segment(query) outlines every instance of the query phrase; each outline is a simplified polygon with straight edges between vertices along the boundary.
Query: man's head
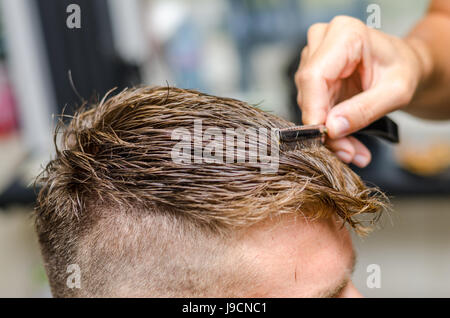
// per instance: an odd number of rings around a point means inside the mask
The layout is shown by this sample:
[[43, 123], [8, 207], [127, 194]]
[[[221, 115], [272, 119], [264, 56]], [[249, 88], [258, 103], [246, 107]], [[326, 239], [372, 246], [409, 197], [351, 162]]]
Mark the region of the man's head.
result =
[[[334, 296], [352, 292], [349, 277], [354, 261], [352, 246], [345, 222], [360, 232], [367, 230], [357, 218], [360, 214], [379, 215], [386, 203], [382, 194], [376, 189], [367, 188], [354, 173], [322, 145], [314, 143], [293, 148], [277, 147], [277, 172], [262, 173], [258, 164], [250, 160], [238, 161], [219, 160], [186, 160], [178, 163], [173, 157], [173, 150], [181, 142], [174, 130], [193, 136], [192, 141], [181, 138], [192, 154], [205, 154], [205, 148], [217, 159], [218, 151], [217, 145], [220, 140], [218, 131], [290, 127], [291, 123], [234, 99], [216, 97], [189, 90], [156, 87], [127, 90], [101, 102], [95, 107], [77, 113], [62, 135], [56, 158], [49, 163], [38, 181], [43, 184], [36, 210], [36, 227], [49, 280], [54, 296], [208, 296], [262, 297]], [[76, 263], [81, 271], [81, 288], [69, 288], [67, 267]], [[198, 141], [194, 125], [201, 121], [201, 133], [214, 127], [216, 137]], [[249, 150], [262, 139], [246, 138], [244, 150]], [[273, 138], [265, 141], [272, 146]]]

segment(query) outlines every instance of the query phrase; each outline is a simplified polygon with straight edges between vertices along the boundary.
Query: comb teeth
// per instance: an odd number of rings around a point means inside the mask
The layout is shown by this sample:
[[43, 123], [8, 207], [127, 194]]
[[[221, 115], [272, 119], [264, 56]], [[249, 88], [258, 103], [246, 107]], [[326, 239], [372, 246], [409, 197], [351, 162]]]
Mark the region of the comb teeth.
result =
[[[314, 144], [318, 139], [323, 145], [327, 134], [327, 128], [323, 125], [305, 125], [303, 126], [296, 126], [280, 129], [278, 129], [277, 134], [280, 144], [282, 143], [290, 147], [292, 146], [296, 148], [303, 145], [309, 145], [311, 140]], [[356, 134], [365, 134], [378, 137], [394, 143], [399, 143], [398, 128], [396, 123], [386, 116], [384, 116], [366, 127], [356, 132]]]
[[322, 125], [307, 125], [303, 126], [298, 126], [280, 129], [279, 132], [279, 137], [280, 141], [288, 143], [289, 142], [301, 142], [306, 140], [319, 139], [323, 144], [325, 137], [326, 131], [326, 127]]

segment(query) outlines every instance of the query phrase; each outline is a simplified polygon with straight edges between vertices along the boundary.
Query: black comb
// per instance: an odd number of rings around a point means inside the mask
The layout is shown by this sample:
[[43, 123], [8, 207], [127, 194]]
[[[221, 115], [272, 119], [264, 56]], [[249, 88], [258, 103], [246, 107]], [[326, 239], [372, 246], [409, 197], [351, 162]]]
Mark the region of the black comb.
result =
[[[279, 140], [286, 143], [299, 142], [315, 139], [319, 139], [324, 144], [327, 132], [327, 129], [325, 125], [303, 125], [301, 126], [296, 126], [287, 128], [279, 129], [278, 134]], [[384, 116], [366, 127], [354, 133], [354, 135], [364, 134], [365, 135], [375, 136], [393, 143], [399, 143], [398, 127], [396, 123], [388, 117]]]

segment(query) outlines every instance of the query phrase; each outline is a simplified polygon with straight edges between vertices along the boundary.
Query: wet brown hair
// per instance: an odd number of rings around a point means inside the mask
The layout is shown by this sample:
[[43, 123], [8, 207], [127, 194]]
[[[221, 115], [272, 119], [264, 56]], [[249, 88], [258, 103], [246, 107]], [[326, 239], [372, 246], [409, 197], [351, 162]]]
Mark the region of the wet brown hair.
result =
[[[295, 149], [280, 149], [277, 173], [261, 173], [260, 167], [253, 163], [198, 163], [176, 164], [171, 157], [171, 151], [179, 140], [171, 140], [174, 129], [183, 127], [192, 132], [194, 120], [202, 119], [203, 129], [210, 127], [229, 128], [285, 128], [294, 124], [235, 99], [212, 96], [195, 91], [169, 87], [143, 87], [124, 91], [89, 108], [84, 108], [75, 114], [61, 136], [55, 133], [55, 139], [60, 138], [61, 147], [57, 147], [56, 156], [47, 166], [37, 181], [43, 185], [37, 201], [36, 214], [36, 227], [53, 294], [57, 296], [110, 296], [120, 294], [112, 290], [121, 283], [121, 290], [128, 291], [144, 288], [156, 295], [210, 295], [211, 284], [206, 281], [218, 278], [213, 268], [219, 253], [231, 257], [241, 257], [226, 253], [227, 238], [235, 231], [284, 214], [300, 215], [310, 218], [319, 218], [337, 215], [360, 233], [366, 233], [369, 228], [357, 218], [362, 214], [372, 215], [372, 223], [387, 206], [387, 199], [378, 189], [366, 187], [357, 175], [320, 144], [300, 145]], [[143, 262], [142, 257], [152, 253], [158, 255], [153, 258], [153, 283], [130, 283], [137, 272], [149, 276], [138, 264]], [[81, 290], [69, 289], [66, 284], [67, 266], [74, 263], [79, 264], [85, 276]], [[183, 266], [173, 264], [190, 248], [197, 250], [196, 260], [183, 261]], [[221, 277], [225, 280], [214, 285], [231, 286], [234, 280], [227, 279], [222, 265]], [[170, 275], [163, 268], [171, 268]]]

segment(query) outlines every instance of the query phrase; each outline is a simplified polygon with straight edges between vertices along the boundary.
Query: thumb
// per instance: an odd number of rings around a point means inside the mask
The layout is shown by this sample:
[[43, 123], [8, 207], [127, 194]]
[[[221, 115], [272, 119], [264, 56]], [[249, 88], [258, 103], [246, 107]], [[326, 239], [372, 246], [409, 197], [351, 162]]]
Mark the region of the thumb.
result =
[[331, 109], [327, 117], [326, 124], [330, 138], [334, 139], [343, 137], [359, 130], [365, 127], [374, 121], [395, 109], [398, 104], [398, 97], [386, 88], [379, 86], [356, 95], [351, 98], [340, 103]]

